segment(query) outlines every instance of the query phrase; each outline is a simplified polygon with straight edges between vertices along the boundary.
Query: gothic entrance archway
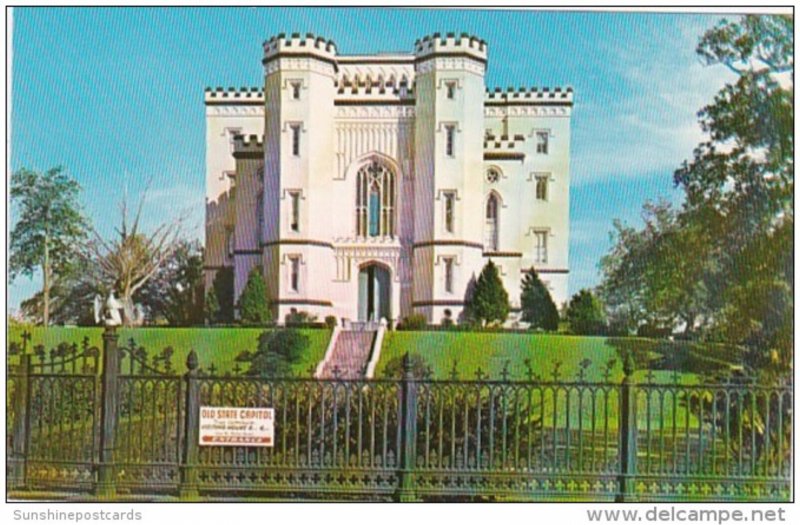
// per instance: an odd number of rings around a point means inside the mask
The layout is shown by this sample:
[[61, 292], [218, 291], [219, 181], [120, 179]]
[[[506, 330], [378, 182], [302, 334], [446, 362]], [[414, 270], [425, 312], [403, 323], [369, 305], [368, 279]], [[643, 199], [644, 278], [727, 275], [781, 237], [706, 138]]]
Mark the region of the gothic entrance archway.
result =
[[359, 321], [378, 321], [382, 318], [391, 319], [391, 278], [389, 269], [376, 263], [371, 263], [360, 267], [358, 280], [359, 292], [358, 315]]

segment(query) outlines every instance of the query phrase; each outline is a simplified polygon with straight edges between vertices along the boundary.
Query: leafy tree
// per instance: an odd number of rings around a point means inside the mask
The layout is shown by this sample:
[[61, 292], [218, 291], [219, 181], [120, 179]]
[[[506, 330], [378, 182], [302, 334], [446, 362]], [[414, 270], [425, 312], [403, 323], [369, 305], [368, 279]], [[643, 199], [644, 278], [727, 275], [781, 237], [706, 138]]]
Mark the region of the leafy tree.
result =
[[539, 278], [533, 266], [523, 277], [521, 295], [522, 321], [530, 323], [531, 327], [550, 331], [554, 331], [558, 329], [559, 317], [557, 308], [547, 288]]
[[[76, 268], [72, 268], [55, 276], [50, 291], [50, 324], [75, 324], [83, 326], [93, 326], [95, 322], [93, 301], [96, 296], [105, 296], [109, 293], [90, 278], [91, 272], [84, 273]], [[33, 296], [23, 301], [20, 306], [21, 310], [25, 317], [39, 323], [43, 323], [43, 292], [39, 291]]]
[[653, 326], [680, 321], [707, 340], [719, 339], [745, 347], [744, 362], [749, 372], [761, 375], [784, 374], [791, 369], [792, 341], [788, 320], [793, 314], [793, 195], [794, 191], [793, 100], [793, 17], [761, 15], [743, 17], [735, 21], [724, 20], [701, 37], [696, 52], [708, 66], [725, 66], [736, 75], [736, 80], [724, 86], [711, 102], [698, 113], [700, 123], [709, 138], [697, 146], [692, 157], [674, 173], [674, 182], [686, 195], [679, 212], [654, 211], [642, 232], [617, 226], [617, 245], [603, 262], [604, 280], [601, 291], [610, 308], [613, 321], [619, 311], [634, 319], [633, 324], [645, 322]]
[[247, 282], [240, 297], [239, 302], [240, 319], [243, 324], [257, 326], [267, 324], [271, 319], [271, 315], [267, 293], [267, 288], [259, 267], [254, 267], [250, 272]]
[[241, 355], [242, 360], [249, 361], [250, 365], [247, 374], [256, 375], [270, 377], [288, 377], [292, 375], [292, 367], [301, 360], [309, 345], [309, 338], [296, 329], [288, 328], [264, 331], [259, 337], [258, 350], [254, 353]]
[[606, 331], [606, 318], [603, 304], [590, 290], [584, 289], [571, 298], [567, 311], [567, 318], [570, 324], [570, 327], [573, 332], [580, 335], [604, 335]]
[[717, 267], [711, 286], [715, 321], [709, 330], [730, 342], [745, 345], [749, 350], [745, 359], [752, 371], [768, 368], [786, 371], [792, 352], [791, 337], [786, 336], [786, 319], [793, 313], [793, 195], [794, 191], [793, 20], [791, 16], [752, 16], [731, 22], [725, 20], [705, 33], [698, 46], [698, 54], [709, 65], [723, 65], [738, 75], [736, 82], [725, 86], [699, 114], [701, 125], [711, 138], [696, 148], [693, 159], [676, 171], [675, 182], [687, 193], [684, 214], [707, 231], [712, 243], [710, 253]]
[[708, 300], [707, 281], [710, 270], [707, 252], [709, 241], [703, 230], [677, 214], [671, 205], [665, 202], [644, 204], [642, 216], [644, 227], [639, 230], [626, 226], [619, 221], [614, 222], [615, 232], [611, 238], [616, 241], [610, 253], [603, 257], [600, 264], [604, 279], [598, 291], [607, 308], [611, 323], [617, 331], [630, 333], [643, 324], [670, 329], [682, 322], [687, 333], [693, 331], [697, 323], [707, 312], [706, 305]]
[[210, 324], [230, 324], [234, 322], [234, 276], [232, 267], [223, 267], [216, 272], [212, 285], [206, 296], [206, 318]]
[[505, 321], [510, 309], [508, 295], [502, 284], [496, 265], [490, 259], [481, 271], [465, 307], [467, 318], [477, 323], [484, 324], [501, 323]]
[[161, 265], [156, 273], [141, 290], [134, 299], [146, 307], [151, 320], [162, 320], [172, 326], [188, 326], [201, 324], [204, 318], [203, 303], [203, 256], [201, 247], [198, 242], [180, 241], [169, 258]]
[[21, 274], [31, 277], [36, 269], [42, 270], [43, 281], [40, 299], [41, 322], [46, 326], [50, 325], [51, 305], [51, 289], [56, 278], [68, 272], [75, 266], [76, 248], [84, 238], [87, 224], [78, 203], [78, 198], [81, 188], [60, 166], [42, 173], [24, 168], [13, 173], [11, 179], [10, 194], [12, 202], [16, 207], [19, 218], [11, 232], [9, 267], [11, 281]]

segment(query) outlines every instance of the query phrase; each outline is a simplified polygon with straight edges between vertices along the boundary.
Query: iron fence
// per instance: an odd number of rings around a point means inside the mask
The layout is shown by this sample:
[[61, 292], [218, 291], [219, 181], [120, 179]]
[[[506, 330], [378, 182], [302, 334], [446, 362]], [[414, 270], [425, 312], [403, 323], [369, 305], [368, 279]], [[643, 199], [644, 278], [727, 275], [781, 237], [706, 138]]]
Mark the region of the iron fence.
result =
[[[437, 381], [414, 376], [410, 360], [406, 360], [402, 378], [373, 380], [270, 378], [201, 368], [195, 353], [190, 353], [183, 371], [174, 368], [172, 348], [151, 356], [132, 340], [120, 345], [113, 330], [104, 332], [102, 352], [89, 344], [29, 349], [28, 337], [11, 349], [19, 361], [7, 371], [7, 490], [16, 493], [60, 490], [112, 499], [135, 493], [196, 498], [241, 497], [414, 500], [743, 501], [789, 501], [792, 497], [792, 427], [793, 401], [791, 385], [766, 386], [743, 381], [711, 384], [655, 383], [652, 373], [636, 384], [628, 362], [622, 382], [611, 381], [609, 366], [602, 381], [587, 381], [585, 362], [574, 380], [565, 380], [556, 372], [551, 379], [541, 379], [529, 368], [524, 378], [510, 379], [507, 369], [494, 381], [480, 373], [475, 380], [451, 379]], [[200, 406], [273, 407], [275, 440], [269, 448], [201, 446], [198, 439]]]

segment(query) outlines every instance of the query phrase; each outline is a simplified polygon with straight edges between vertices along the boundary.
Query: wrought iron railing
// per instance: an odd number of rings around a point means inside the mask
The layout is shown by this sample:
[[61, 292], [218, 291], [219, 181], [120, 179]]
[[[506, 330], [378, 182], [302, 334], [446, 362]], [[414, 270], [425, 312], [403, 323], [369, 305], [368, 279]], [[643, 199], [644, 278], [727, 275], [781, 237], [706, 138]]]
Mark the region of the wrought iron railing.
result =
[[[410, 360], [406, 360], [402, 378], [371, 380], [271, 378], [248, 375], [237, 367], [233, 373], [221, 373], [212, 365], [203, 369], [192, 351], [182, 373], [173, 366], [171, 348], [151, 356], [133, 341], [119, 347], [114, 331], [105, 332], [102, 352], [88, 344], [30, 351], [28, 338], [10, 348], [15, 364], [9, 365], [7, 389], [7, 485], [10, 491], [65, 490], [111, 498], [133, 493], [172, 495], [190, 499], [249, 495], [346, 499], [461, 500], [467, 499], [625, 501], [699, 500], [791, 501], [792, 385], [762, 385], [744, 381], [708, 384], [657, 383], [651, 373], [637, 384], [627, 363], [622, 382], [611, 381], [611, 364], [598, 382], [586, 380], [587, 361], [574, 380], [563, 380], [557, 365], [551, 378], [542, 379], [529, 366], [522, 378], [511, 378], [507, 368], [494, 380], [479, 372], [475, 379], [435, 380], [414, 376]], [[272, 448], [199, 446], [199, 411], [201, 406], [272, 407], [276, 426]]]

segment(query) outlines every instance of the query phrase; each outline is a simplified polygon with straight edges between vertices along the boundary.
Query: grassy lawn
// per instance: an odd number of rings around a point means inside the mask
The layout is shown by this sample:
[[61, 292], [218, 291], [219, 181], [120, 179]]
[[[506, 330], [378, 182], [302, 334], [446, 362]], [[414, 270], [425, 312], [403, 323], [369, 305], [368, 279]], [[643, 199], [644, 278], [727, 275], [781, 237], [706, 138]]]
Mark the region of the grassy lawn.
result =
[[387, 333], [377, 371], [379, 377], [388, 363], [403, 356], [406, 351], [422, 354], [431, 367], [435, 378], [448, 378], [455, 360], [460, 379], [474, 379], [479, 368], [492, 379], [499, 379], [501, 371], [507, 363], [511, 379], [526, 379], [525, 359], [529, 359], [534, 373], [545, 379], [552, 379], [555, 364], [559, 362], [559, 380], [576, 380], [585, 359], [591, 362], [585, 369], [585, 380], [602, 382], [607, 365], [613, 361], [609, 378], [616, 383], [623, 377], [621, 355], [630, 348], [636, 357], [637, 369], [635, 379], [644, 381], [648, 368], [653, 370], [655, 382], [672, 381], [673, 371], [677, 370], [681, 383], [690, 384], [697, 381], [697, 374], [726, 366], [736, 358], [729, 353], [683, 344], [637, 338], [612, 338], [541, 334], [507, 333], [398, 331]]
[[[253, 328], [136, 328], [119, 330], [121, 345], [127, 345], [129, 338], [133, 338], [138, 346], [143, 346], [152, 357], [169, 345], [175, 350], [172, 362], [173, 368], [180, 371], [185, 370], [186, 357], [191, 349], [195, 349], [198, 354], [200, 366], [206, 368], [212, 364], [221, 372], [232, 370], [237, 355], [244, 350], [256, 351], [258, 338], [263, 329]], [[31, 334], [31, 345], [43, 344], [48, 350], [63, 342], [81, 344], [85, 336], [89, 338], [90, 344], [100, 347], [102, 343], [102, 327], [51, 327], [47, 329], [40, 327], [8, 327], [8, 342], [21, 342], [21, 333], [27, 329]], [[294, 365], [294, 373], [301, 375], [307, 375], [310, 366], [316, 366], [323, 357], [330, 337], [330, 331], [326, 329], [302, 329], [301, 332], [309, 338], [309, 347], [302, 361]]]

